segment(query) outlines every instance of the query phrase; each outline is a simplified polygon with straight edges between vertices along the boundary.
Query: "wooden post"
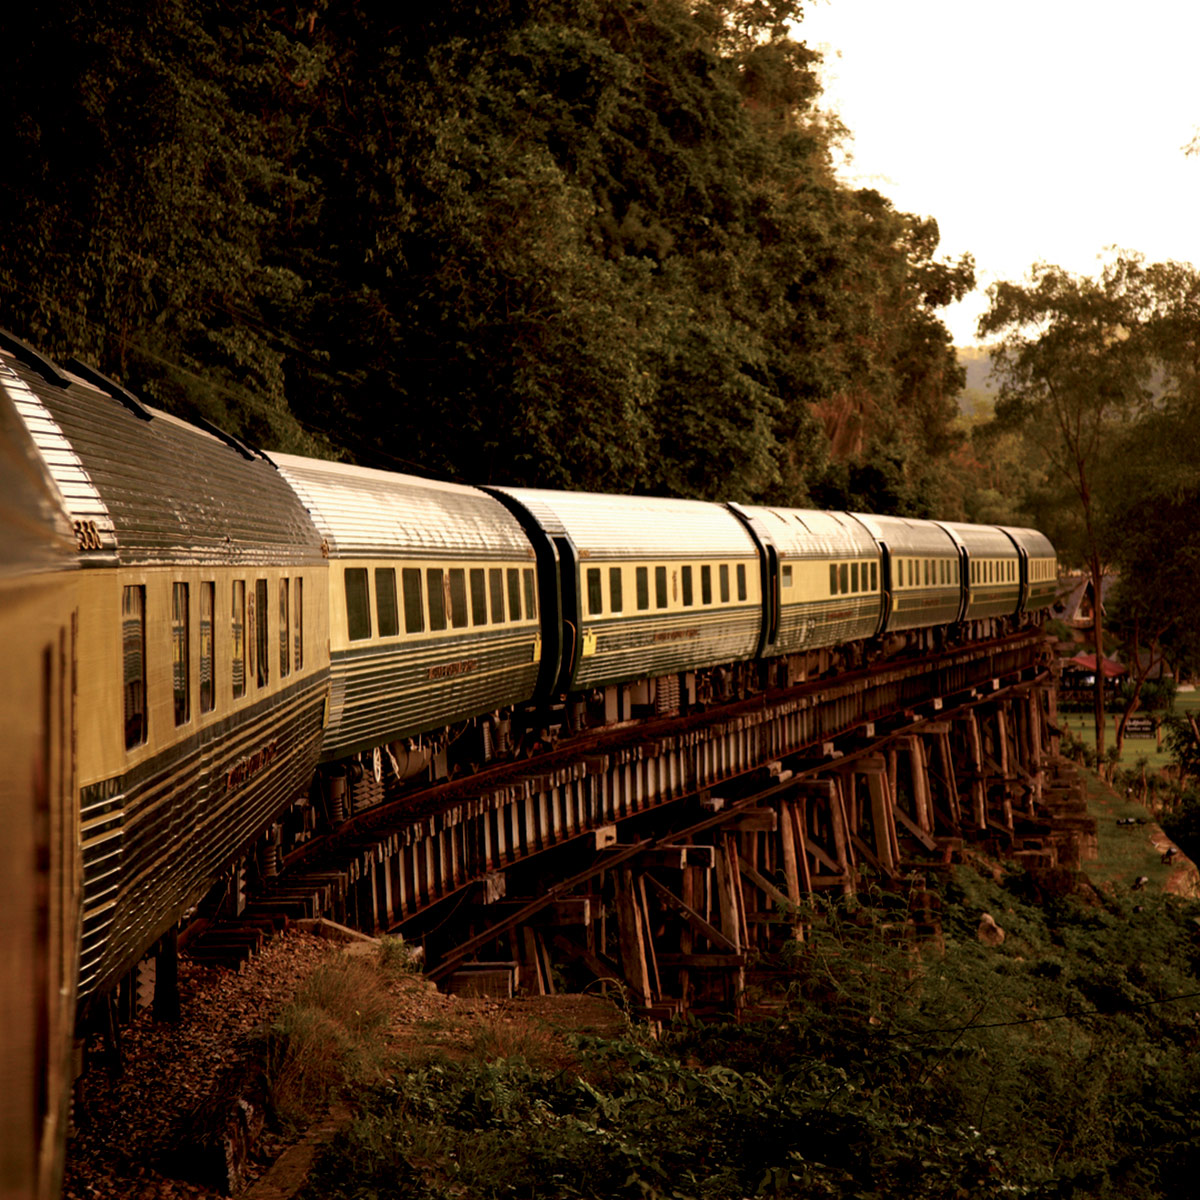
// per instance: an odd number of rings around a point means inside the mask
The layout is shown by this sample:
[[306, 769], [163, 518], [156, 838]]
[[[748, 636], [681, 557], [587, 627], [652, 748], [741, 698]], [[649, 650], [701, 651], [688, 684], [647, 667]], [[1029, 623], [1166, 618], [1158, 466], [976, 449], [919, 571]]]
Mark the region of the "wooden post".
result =
[[[795, 829], [791, 803], [786, 799], [781, 798], [779, 802], [779, 827], [777, 835], [784, 878], [787, 898], [790, 904], [798, 907], [801, 899], [799, 869], [797, 859], [797, 849]], [[803, 940], [804, 933], [802, 922], [793, 919], [791, 926], [792, 936], [798, 940]]]
[[961, 829], [962, 814], [948, 728], [937, 736], [939, 763], [946, 790], [950, 814], [956, 833]]
[[650, 913], [646, 895], [645, 875], [638, 877], [637, 896], [639, 911], [644, 931], [644, 943], [645, 955], [649, 969], [649, 974], [654, 990], [653, 995], [660, 999], [663, 995], [654, 944], [654, 932], [650, 923]]
[[[694, 910], [698, 908], [696, 900], [697, 867], [685, 866], [682, 872], [681, 887], [681, 896], [685, 905]], [[691, 925], [684, 921], [680, 935], [680, 952], [685, 958], [694, 952], [695, 944], [695, 935]], [[691, 1000], [691, 981], [689, 969], [685, 966], [679, 969], [679, 980], [680, 998], [685, 1010], [689, 1007]]]
[[869, 759], [860, 760], [859, 769], [866, 775], [875, 835], [875, 855], [888, 875], [898, 874], [899, 864], [899, 851], [898, 840], [895, 830], [887, 772], [881, 759], [877, 762]]
[[996, 747], [997, 760], [1003, 785], [1003, 796], [1002, 805], [1004, 824], [1010, 831], [1014, 829], [1014, 819], [1009, 780], [1012, 774], [1007, 715], [1007, 701], [998, 705], [995, 713]]
[[985, 777], [981, 736], [978, 721], [973, 709], [963, 718], [967, 728], [967, 752], [973, 775], [971, 786], [972, 816], [975, 827], [980, 831], [986, 830], [987, 825]]
[[914, 800], [914, 817], [921, 829], [928, 834], [933, 834], [933, 825], [930, 801], [927, 766], [922, 739], [913, 735], [902, 739], [907, 744]]
[[643, 926], [632, 871], [627, 868], [620, 868], [615, 873], [615, 891], [622, 970], [638, 1004], [647, 1005], [652, 999], [650, 979], [642, 930]]

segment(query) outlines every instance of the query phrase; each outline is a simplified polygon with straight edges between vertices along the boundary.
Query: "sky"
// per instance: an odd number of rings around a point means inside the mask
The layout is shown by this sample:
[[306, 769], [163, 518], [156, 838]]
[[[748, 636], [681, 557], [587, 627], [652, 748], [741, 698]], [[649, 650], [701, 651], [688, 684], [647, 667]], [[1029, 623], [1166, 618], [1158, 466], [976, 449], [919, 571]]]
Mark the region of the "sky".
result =
[[1098, 275], [1108, 247], [1143, 253], [1149, 262], [1170, 259], [1200, 265], [1200, 156], [1186, 156], [1183, 149], [1200, 130], [1200, 5], [1191, 0], [1008, 0], [1003, 5], [972, 0], [807, 0], [797, 36], [824, 54], [825, 107], [836, 112], [850, 131], [850, 159], [839, 172], [847, 182], [876, 188], [899, 209], [938, 220], [942, 254], [952, 260], [969, 251], [976, 261], [977, 290], [941, 314], [959, 346], [976, 344], [975, 325], [986, 304], [985, 288], [1000, 280], [1023, 281], [1035, 261], [1051, 262], [1079, 275]]

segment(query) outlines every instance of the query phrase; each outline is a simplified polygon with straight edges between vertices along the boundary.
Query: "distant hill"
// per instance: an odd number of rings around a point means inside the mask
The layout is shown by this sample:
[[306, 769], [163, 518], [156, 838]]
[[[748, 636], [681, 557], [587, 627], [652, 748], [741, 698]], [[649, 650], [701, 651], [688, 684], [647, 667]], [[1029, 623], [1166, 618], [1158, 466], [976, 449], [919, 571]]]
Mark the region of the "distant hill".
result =
[[956, 351], [959, 363], [965, 368], [967, 377], [964, 390], [994, 395], [999, 390], [995, 382], [990, 378], [992, 363], [992, 353], [989, 347], [957, 347]]

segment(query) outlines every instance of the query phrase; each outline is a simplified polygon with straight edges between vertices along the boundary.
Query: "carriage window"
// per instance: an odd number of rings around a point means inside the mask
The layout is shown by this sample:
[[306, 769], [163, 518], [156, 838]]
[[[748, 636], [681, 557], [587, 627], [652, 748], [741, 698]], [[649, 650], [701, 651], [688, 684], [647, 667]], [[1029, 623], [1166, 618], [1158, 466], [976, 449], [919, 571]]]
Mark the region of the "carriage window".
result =
[[491, 568], [488, 575], [491, 607], [491, 618], [494, 623], [503, 623], [505, 619], [504, 585], [503, 570], [499, 568]]
[[295, 581], [294, 610], [295, 633], [294, 640], [294, 647], [295, 667], [298, 672], [303, 668], [303, 578], [298, 577]]
[[440, 568], [428, 568], [426, 572], [426, 584], [428, 596], [429, 612], [429, 628], [434, 631], [440, 631], [446, 629], [446, 611], [445, 607], [444, 574]]
[[255, 612], [257, 616], [256, 633], [257, 673], [256, 678], [257, 686], [264, 687], [269, 683], [268, 596], [268, 581], [264, 579], [255, 580]]
[[859, 591], [859, 563], [856, 561], [851, 564], [851, 592], [856, 593]]
[[729, 568], [728, 564], [721, 564], [719, 567], [719, 592], [721, 604], [730, 602], [730, 585]]
[[212, 711], [215, 703], [213, 628], [215, 597], [215, 582], [202, 582], [199, 586], [200, 612], [199, 621], [200, 693], [200, 709], [202, 713]]
[[744, 563], [739, 563], [737, 566], [737, 588], [738, 598], [741, 602], [747, 599], [747, 590], [746, 567]]
[[636, 602], [638, 611], [643, 611], [649, 608], [649, 572], [647, 566], [636, 567]]
[[469, 575], [470, 585], [471, 619], [472, 625], [482, 625], [487, 623], [487, 591], [485, 571], [481, 568], [472, 568]]
[[849, 589], [849, 564], [843, 562], [839, 567], [839, 592], [843, 594], [847, 593]]
[[232, 582], [232, 609], [231, 622], [232, 644], [232, 694], [235, 699], [244, 696], [246, 685], [245, 662], [246, 649], [245, 630], [246, 605], [245, 582], [240, 579]]
[[522, 615], [520, 579], [520, 570], [510, 567], [507, 572], [508, 607], [511, 619], [515, 621], [521, 620]]
[[189, 606], [188, 583], [174, 583], [172, 587], [172, 613], [171, 618], [172, 662], [175, 725], [181, 725], [190, 720], [189, 653]]
[[870, 590], [873, 592], [878, 589], [878, 572], [877, 563], [873, 561], [870, 564]]
[[346, 568], [344, 582], [347, 613], [347, 632], [349, 640], [363, 640], [371, 637], [371, 618], [367, 568]]
[[707, 605], [712, 603], [713, 596], [712, 591], [712, 573], [710, 564], [701, 566], [701, 599], [703, 604]]
[[668, 603], [667, 580], [667, 570], [665, 566], [657, 566], [655, 570], [655, 598], [656, 608], [661, 609], [666, 608]]
[[830, 590], [832, 596], [838, 594], [838, 567], [836, 563], [831, 563], [829, 568], [830, 574]]
[[279, 585], [279, 610], [280, 624], [279, 633], [280, 677], [286, 677], [290, 672], [291, 667], [290, 652], [290, 593], [289, 580], [281, 579]]
[[526, 616], [531, 620], [536, 619], [538, 614], [534, 573], [533, 569], [524, 569], [523, 574]]
[[601, 572], [599, 568], [587, 568], [586, 575], [588, 610], [589, 615], [600, 614], [602, 610]]
[[623, 573], [621, 567], [609, 567], [609, 583], [610, 611], [616, 613], [623, 612]]
[[791, 586], [793, 579], [793, 569], [791, 564], [787, 564], [782, 567], [782, 584], [785, 586]]
[[401, 574], [405, 619], [405, 629], [407, 633], [416, 633], [423, 632], [425, 625], [421, 574], [418, 568], [403, 568]]
[[458, 568], [448, 571], [451, 618], [451, 623], [454, 628], [462, 628], [467, 626], [468, 622], [465, 569]]
[[123, 587], [122, 604], [122, 639], [125, 745], [128, 750], [145, 742], [147, 738], [145, 643], [145, 586]]
[[691, 606], [694, 600], [693, 593], [693, 588], [692, 569], [691, 565], [684, 565], [681, 570], [682, 582], [682, 601], [685, 606]]
[[394, 568], [375, 568], [375, 580], [378, 633], [382, 639], [399, 636], [399, 620], [395, 572]]

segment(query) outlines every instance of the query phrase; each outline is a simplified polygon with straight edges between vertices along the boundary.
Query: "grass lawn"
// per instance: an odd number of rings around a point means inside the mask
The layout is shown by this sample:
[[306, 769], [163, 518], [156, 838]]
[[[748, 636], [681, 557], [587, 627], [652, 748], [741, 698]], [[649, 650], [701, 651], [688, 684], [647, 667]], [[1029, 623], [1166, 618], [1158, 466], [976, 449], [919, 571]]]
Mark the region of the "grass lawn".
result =
[[[1155, 771], [1170, 764], [1170, 758], [1165, 745], [1160, 751], [1154, 738], [1126, 738], [1120, 763], [1126, 769], [1136, 767], [1140, 759], [1146, 758], [1149, 771]], [[1089, 747], [1095, 747], [1094, 723], [1091, 711], [1085, 713], [1077, 712], [1059, 712], [1059, 726], [1069, 730]], [[1173, 714], [1181, 714], [1189, 712], [1200, 715], [1200, 690], [1180, 693], [1176, 696]], [[1108, 728], [1106, 734], [1106, 746], [1115, 745], [1116, 721], [1121, 712], [1108, 712]]]

